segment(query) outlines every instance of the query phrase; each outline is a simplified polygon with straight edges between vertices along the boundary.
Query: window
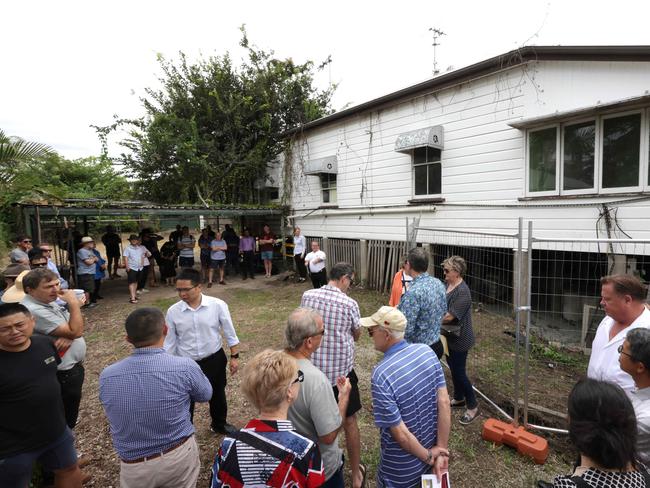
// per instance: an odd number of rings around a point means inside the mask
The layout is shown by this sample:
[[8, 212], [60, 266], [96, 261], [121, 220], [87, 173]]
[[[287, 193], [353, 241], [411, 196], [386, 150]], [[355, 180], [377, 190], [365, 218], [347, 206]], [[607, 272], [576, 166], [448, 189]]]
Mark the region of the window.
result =
[[415, 196], [426, 195], [438, 195], [442, 193], [441, 184], [441, 150], [436, 148], [422, 147], [413, 150], [414, 182]]
[[322, 202], [328, 204], [334, 204], [337, 202], [336, 179], [337, 175], [328, 173], [321, 173], [320, 176], [321, 182]]
[[641, 123], [641, 115], [640, 113], [625, 116], [605, 119], [603, 126], [603, 171], [602, 184], [603, 188], [632, 187], [639, 187], [640, 147]]
[[532, 196], [586, 194], [645, 190], [650, 192], [650, 176], [648, 169], [650, 162], [650, 148], [645, 151], [645, 144], [650, 143], [647, 132], [650, 125], [646, 119], [650, 116], [650, 110], [645, 112], [638, 111], [594, 117], [588, 120], [569, 121], [548, 127], [529, 130], [527, 136], [527, 193]]

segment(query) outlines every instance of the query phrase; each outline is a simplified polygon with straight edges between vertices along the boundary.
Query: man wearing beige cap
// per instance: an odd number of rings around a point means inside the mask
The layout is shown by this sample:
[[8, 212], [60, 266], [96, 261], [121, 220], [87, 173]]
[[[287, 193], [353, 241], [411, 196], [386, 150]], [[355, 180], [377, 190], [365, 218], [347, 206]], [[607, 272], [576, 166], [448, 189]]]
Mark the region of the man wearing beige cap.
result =
[[94, 246], [94, 241], [92, 237], [86, 236], [81, 239], [81, 246], [77, 253], [76, 271], [78, 288], [83, 289], [86, 293], [86, 305], [83, 307], [91, 308], [97, 305], [96, 300], [91, 298], [94, 291], [95, 284], [94, 282], [95, 278], [96, 264], [98, 260], [92, 250]]
[[405, 487], [420, 486], [420, 476], [434, 471], [440, 480], [440, 474], [448, 469], [448, 442], [451, 420], [450, 402], [441, 365], [432, 349], [424, 344], [409, 344], [403, 338], [407, 322], [405, 317], [397, 308], [384, 306], [370, 317], [362, 318], [360, 324], [367, 329], [376, 349], [384, 353], [384, 357], [375, 367], [372, 374], [371, 385], [375, 423], [380, 428], [381, 446], [380, 462], [377, 474], [378, 484], [382, 486]]

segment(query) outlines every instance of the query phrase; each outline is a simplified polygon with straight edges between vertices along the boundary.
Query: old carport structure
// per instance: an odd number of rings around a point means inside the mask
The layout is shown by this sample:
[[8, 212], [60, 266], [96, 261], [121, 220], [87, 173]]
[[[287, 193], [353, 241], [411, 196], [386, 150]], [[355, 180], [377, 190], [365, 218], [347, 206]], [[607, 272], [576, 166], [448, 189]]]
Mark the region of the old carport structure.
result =
[[209, 222], [215, 228], [222, 227], [224, 223], [232, 222], [235, 229], [240, 230], [247, 226], [253, 235], [260, 232], [264, 223], [268, 223], [274, 232], [282, 237], [285, 242], [284, 208], [278, 206], [194, 205], [166, 205], [143, 201], [112, 201], [101, 199], [67, 199], [56, 201], [20, 202], [15, 205], [18, 211], [17, 220], [21, 228], [37, 242], [48, 240], [56, 247], [56, 259], [59, 264], [64, 264], [66, 245], [75, 230], [83, 235], [102, 232], [105, 225], [113, 225], [119, 233], [121, 229], [137, 230], [147, 227], [170, 228], [177, 224], [188, 225], [194, 232]]

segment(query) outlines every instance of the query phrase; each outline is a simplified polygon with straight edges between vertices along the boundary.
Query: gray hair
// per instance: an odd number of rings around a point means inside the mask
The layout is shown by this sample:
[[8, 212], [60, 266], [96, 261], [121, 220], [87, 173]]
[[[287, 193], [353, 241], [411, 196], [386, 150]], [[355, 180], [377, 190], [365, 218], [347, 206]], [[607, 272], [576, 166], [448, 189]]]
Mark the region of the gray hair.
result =
[[408, 252], [407, 259], [408, 263], [415, 272], [422, 273], [426, 272], [428, 268], [429, 262], [429, 258], [426, 251], [421, 247], [417, 247], [412, 249]]
[[628, 341], [630, 348], [630, 354], [633, 360], [643, 363], [646, 368], [650, 370], [650, 330], [645, 328], [635, 328], [628, 332], [625, 339]]
[[321, 316], [319, 312], [309, 308], [299, 307], [291, 313], [287, 321], [287, 325], [285, 331], [286, 346], [289, 351], [297, 351], [301, 346], [306, 338], [317, 335], [319, 331], [317, 321]]
[[337, 281], [346, 276], [346, 275], [350, 277], [354, 274], [354, 270], [353, 266], [349, 263], [345, 262], [339, 262], [334, 264], [331, 269], [329, 273], [329, 279]]
[[458, 273], [462, 277], [466, 274], [467, 266], [465, 259], [459, 256], [455, 255], [450, 257], [443, 261], [442, 266], [447, 266]]

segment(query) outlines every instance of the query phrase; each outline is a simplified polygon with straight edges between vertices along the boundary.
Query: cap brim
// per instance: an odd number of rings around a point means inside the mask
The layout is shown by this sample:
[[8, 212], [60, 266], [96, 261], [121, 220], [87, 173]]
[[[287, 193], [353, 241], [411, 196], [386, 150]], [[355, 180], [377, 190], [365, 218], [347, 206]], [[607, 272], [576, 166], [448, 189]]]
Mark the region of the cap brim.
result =
[[377, 322], [372, 319], [372, 317], [365, 317], [360, 319], [360, 325], [364, 327], [371, 327], [379, 325]]
[[25, 297], [25, 293], [12, 286], [1, 296], [1, 301], [5, 303], [16, 303], [21, 301]]

